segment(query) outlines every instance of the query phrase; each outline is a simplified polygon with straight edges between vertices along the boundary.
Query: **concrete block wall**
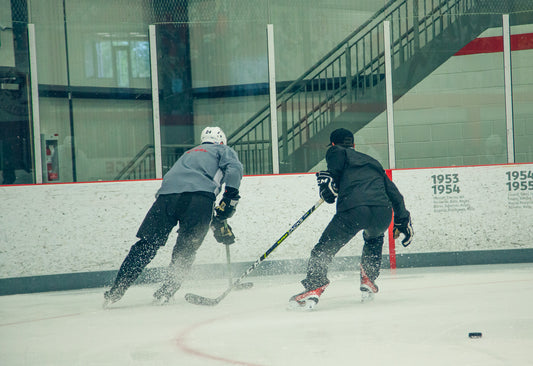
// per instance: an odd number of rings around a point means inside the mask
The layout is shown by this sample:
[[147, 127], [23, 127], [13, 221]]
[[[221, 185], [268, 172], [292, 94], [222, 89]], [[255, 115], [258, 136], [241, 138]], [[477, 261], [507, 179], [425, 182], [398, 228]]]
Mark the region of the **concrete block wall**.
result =
[[[397, 168], [463, 165], [502, 164], [507, 162], [503, 53], [488, 49], [478, 54], [454, 56], [396, 102], [394, 107]], [[533, 152], [533, 131], [531, 90], [533, 85], [532, 67], [528, 60], [533, 56], [533, 49], [524, 49], [512, 52], [515, 147], [515, 162], [530, 162]], [[356, 134], [355, 141], [361, 151], [374, 152], [379, 161], [387, 165], [387, 140], [386, 117], [384, 112]], [[533, 26], [512, 26], [512, 34], [529, 37], [533, 30]], [[502, 36], [502, 28], [492, 28], [481, 34], [480, 38]]]

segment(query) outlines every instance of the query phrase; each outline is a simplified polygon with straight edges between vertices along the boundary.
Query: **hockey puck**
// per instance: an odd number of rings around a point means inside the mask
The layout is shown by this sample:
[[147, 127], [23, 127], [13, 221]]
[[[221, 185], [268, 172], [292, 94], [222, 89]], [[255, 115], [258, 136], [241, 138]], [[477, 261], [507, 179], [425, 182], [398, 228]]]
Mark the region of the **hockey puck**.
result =
[[470, 332], [469, 334], [468, 332], [468, 337], [471, 338], [475, 339], [478, 338], [482, 338], [482, 333], [480, 332]]

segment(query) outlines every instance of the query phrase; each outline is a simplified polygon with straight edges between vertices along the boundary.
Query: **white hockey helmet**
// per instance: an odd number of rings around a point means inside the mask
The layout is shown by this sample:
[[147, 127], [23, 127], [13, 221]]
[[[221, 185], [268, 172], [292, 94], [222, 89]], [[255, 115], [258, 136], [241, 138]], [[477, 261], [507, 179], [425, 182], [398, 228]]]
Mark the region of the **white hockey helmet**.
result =
[[221, 128], [217, 127], [207, 127], [202, 131], [201, 136], [201, 143], [206, 143], [221, 144], [225, 145], [227, 144], [227, 140], [225, 135]]

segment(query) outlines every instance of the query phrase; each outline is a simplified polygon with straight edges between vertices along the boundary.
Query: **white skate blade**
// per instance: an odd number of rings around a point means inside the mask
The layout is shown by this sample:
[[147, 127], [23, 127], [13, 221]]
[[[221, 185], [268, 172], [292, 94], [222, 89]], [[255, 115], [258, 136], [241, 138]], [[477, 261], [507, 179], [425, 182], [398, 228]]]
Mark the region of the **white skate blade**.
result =
[[294, 311], [312, 311], [318, 302], [318, 299], [311, 297], [304, 300], [296, 301], [289, 301], [287, 308], [287, 310]]
[[370, 302], [374, 300], [374, 293], [370, 291], [361, 291], [361, 301], [362, 303], [366, 303]]
[[153, 298], [152, 305], [159, 306], [164, 306], [173, 304], [175, 301], [174, 297], [169, 298], [162, 296], [164, 297], [158, 298]]
[[121, 299], [117, 299], [113, 301], [112, 299], [104, 299], [102, 306], [103, 309], [109, 309], [111, 306], [113, 304], [120, 300]]

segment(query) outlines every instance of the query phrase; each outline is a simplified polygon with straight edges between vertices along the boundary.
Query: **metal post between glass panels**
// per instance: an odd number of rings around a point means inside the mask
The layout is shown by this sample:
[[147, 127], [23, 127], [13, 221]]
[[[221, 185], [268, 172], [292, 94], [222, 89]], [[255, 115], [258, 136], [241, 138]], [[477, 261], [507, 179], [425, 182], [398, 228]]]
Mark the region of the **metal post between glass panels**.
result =
[[391, 60], [390, 21], [384, 21], [384, 42], [385, 64], [386, 99], [387, 103], [386, 109], [387, 115], [388, 146], [389, 156], [389, 169], [395, 169], [395, 154], [394, 125], [393, 102], [392, 79]]
[[267, 41], [268, 45], [267, 49], [268, 55], [268, 67], [269, 83], [270, 99], [271, 133], [272, 157], [272, 162], [273, 174], [279, 174], [279, 162], [278, 139], [277, 108], [276, 78], [275, 66], [274, 37], [273, 24], [267, 24]]
[[43, 183], [42, 159], [41, 148], [40, 123], [39, 102], [38, 79], [37, 69], [36, 52], [35, 25], [33, 24], [28, 24], [29, 59], [30, 63], [30, 72], [32, 115], [33, 142], [34, 156], [34, 162], [35, 166], [34, 173], [34, 181], [38, 184]]
[[157, 65], [156, 29], [155, 25], [149, 25], [150, 53], [151, 80], [152, 94], [153, 124], [154, 151], [156, 179], [162, 178], [162, 164], [161, 141], [160, 125], [159, 104], [158, 70]]
[[507, 145], [507, 159], [508, 163], [514, 163], [514, 139], [513, 116], [513, 104], [512, 81], [511, 49], [510, 42], [510, 31], [509, 14], [503, 14], [503, 40], [504, 46], [503, 50], [504, 58], [504, 72], [505, 94], [506, 123]]

